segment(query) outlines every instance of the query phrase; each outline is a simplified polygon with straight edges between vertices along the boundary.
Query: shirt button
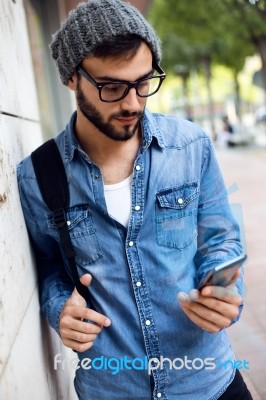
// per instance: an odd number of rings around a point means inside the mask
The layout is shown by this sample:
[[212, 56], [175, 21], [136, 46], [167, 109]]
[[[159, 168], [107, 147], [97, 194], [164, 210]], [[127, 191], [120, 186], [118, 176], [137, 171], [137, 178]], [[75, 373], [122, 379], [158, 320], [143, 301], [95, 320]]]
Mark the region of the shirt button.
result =
[[184, 203], [182, 202], [184, 202], [182, 198], [179, 198], [177, 201], [179, 205], [180, 203], [180, 205]]
[[146, 326], [150, 326], [151, 325], [151, 321], [150, 320], [146, 320], [145, 322]]
[[67, 221], [67, 225], [70, 226], [71, 224], [71, 222], [69, 221]]
[[140, 165], [136, 165], [135, 169], [138, 171], [141, 169]]
[[140, 281], [138, 281], [137, 283], [136, 281], [136, 286], [139, 287], [142, 285]]
[[130, 240], [129, 245], [131, 248], [134, 244], [134, 242], [132, 241], [131, 242]]
[[158, 399], [159, 397], [160, 399], [162, 395], [159, 391], [157, 394]]
[[138, 211], [140, 210], [140, 206], [138, 204], [136, 207], [135, 205], [135, 210]]

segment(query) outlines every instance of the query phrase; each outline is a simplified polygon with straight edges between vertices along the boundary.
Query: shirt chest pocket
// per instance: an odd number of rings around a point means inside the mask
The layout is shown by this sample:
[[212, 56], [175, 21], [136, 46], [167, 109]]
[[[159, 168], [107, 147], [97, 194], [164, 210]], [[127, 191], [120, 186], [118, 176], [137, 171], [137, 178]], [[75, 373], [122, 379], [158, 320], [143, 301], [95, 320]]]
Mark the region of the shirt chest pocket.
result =
[[158, 245], [174, 248], [181, 250], [183, 249], [193, 242], [197, 235], [197, 215], [198, 195], [199, 191], [197, 182], [191, 182], [178, 187], [174, 187], [157, 192], [156, 197], [156, 237]]
[[[76, 263], [82, 266], [85, 266], [94, 262], [98, 259], [102, 257], [102, 251], [98, 239], [95, 227], [93, 222], [92, 217], [87, 205], [81, 205], [69, 208], [66, 214], [69, 232], [71, 240], [76, 256]], [[52, 214], [48, 214], [47, 217], [48, 228], [51, 235], [59, 242], [59, 232], [57, 228], [54, 223]]]

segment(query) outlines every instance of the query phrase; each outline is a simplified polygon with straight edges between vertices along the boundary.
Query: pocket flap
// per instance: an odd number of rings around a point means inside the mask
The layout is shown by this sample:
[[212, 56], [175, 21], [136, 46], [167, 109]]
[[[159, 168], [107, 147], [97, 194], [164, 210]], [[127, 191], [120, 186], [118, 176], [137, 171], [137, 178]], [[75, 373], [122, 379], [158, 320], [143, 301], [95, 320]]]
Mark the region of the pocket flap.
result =
[[[66, 213], [66, 217], [68, 222], [68, 226], [70, 231], [77, 225], [82, 221], [86, 219], [90, 216], [88, 205], [77, 205], [79, 206], [70, 207]], [[48, 226], [51, 228], [56, 228], [56, 227], [53, 220], [53, 216], [49, 213], [48, 222]], [[94, 232], [94, 230], [89, 223], [87, 229], [89, 226], [92, 234]]]
[[157, 198], [161, 207], [176, 209], [182, 209], [186, 207], [189, 203], [196, 198], [199, 191], [197, 182], [188, 183], [183, 185], [179, 187], [175, 187], [163, 190], [157, 193]]

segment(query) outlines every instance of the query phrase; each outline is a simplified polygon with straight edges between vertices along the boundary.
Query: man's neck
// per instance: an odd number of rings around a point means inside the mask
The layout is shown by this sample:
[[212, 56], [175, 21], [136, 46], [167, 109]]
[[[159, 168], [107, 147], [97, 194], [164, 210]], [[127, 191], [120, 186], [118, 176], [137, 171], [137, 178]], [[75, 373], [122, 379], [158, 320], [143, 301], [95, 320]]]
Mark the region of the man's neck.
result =
[[119, 182], [128, 177], [132, 173], [133, 167], [141, 142], [141, 126], [139, 126], [134, 136], [130, 139], [126, 141], [117, 141], [110, 138], [101, 133], [95, 126], [86, 119], [86, 122], [81, 118], [77, 118], [75, 129], [76, 136], [82, 148], [88, 155], [91, 161], [92, 161], [99, 166], [103, 175], [105, 185], [106, 184], [111, 184]]

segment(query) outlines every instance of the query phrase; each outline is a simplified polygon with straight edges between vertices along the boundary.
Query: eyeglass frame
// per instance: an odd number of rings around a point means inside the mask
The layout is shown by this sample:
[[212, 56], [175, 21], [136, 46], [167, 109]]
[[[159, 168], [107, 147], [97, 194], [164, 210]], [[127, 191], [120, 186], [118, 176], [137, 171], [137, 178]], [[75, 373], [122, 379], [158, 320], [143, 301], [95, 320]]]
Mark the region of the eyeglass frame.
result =
[[[153, 95], [158, 92], [163, 82], [166, 77], [166, 73], [163, 70], [158, 64], [154, 62], [152, 66], [155, 71], [159, 73], [159, 75], [153, 75], [145, 77], [135, 81], [129, 81], [123, 80], [119, 81], [99, 82], [95, 81], [95, 79], [80, 65], [76, 68], [77, 73], [84, 77], [87, 80], [94, 86], [98, 89], [99, 97], [102, 102], [111, 103], [117, 102], [125, 98], [128, 94], [131, 89], [135, 88], [138, 96], [142, 98], [146, 98]], [[102, 91], [103, 87], [111, 84], [127, 84], [127, 88], [124, 93], [121, 97], [115, 100], [104, 100], [102, 97]], [[150, 94], [143, 96], [138, 94], [137, 86], [141, 82], [152, 79], [153, 78], [160, 78], [160, 82], [156, 91]]]

